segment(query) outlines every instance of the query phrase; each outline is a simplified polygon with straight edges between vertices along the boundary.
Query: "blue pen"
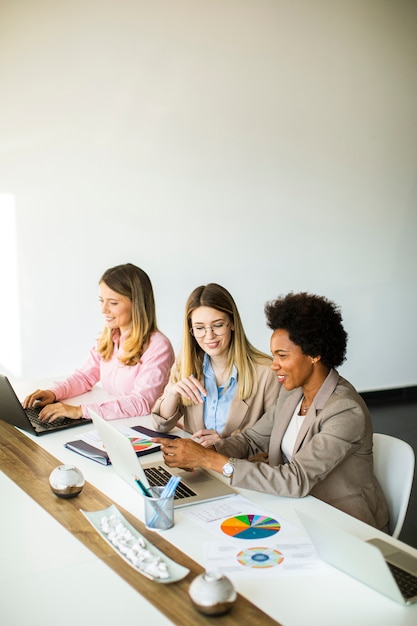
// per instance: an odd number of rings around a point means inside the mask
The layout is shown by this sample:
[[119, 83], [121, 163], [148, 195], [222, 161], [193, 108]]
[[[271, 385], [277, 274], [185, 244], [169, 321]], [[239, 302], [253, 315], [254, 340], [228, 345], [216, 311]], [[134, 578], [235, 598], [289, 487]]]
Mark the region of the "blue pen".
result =
[[[162, 491], [160, 497], [166, 497], [170, 496], [174, 492], [177, 485], [180, 479], [181, 478], [171, 477], [167, 484]], [[169, 521], [165, 513], [160, 507], [157, 502], [154, 502], [153, 505], [155, 512], [150, 524], [150, 528], [154, 526], [159, 514], [165, 521], [169, 523]], [[153, 495], [151, 492], [143, 483], [139, 478], [135, 476], [135, 482], [139, 487], [143, 495], [152, 499]], [[175, 486], [172, 488], [173, 482], [175, 482]], [[174, 479], [174, 481], [171, 480]]]
[[[167, 484], [166, 484], [161, 492], [160, 499], [171, 497], [175, 492], [177, 486], [181, 479], [180, 477], [171, 476]], [[166, 519], [165, 513], [158, 507], [154, 505], [155, 513], [151, 519], [148, 527], [154, 527], [157, 521], [159, 514]]]
[[164, 498], [169, 497], [174, 494], [177, 486], [181, 479], [181, 477], [179, 477], [171, 476], [168, 482], [163, 489], [161, 493], [161, 498]]

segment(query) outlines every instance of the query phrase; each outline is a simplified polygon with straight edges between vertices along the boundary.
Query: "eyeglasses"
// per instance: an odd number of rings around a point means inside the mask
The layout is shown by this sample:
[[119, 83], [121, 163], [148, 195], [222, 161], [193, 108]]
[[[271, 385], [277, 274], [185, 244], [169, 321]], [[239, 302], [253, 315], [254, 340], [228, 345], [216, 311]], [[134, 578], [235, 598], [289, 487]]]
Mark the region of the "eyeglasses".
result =
[[221, 336], [226, 333], [227, 329], [230, 325], [230, 322], [226, 323], [224, 322], [220, 322], [207, 327], [203, 326], [195, 326], [190, 328], [190, 332], [194, 337], [199, 338], [203, 338], [206, 334], [206, 332], [210, 330], [213, 334], [217, 336]]

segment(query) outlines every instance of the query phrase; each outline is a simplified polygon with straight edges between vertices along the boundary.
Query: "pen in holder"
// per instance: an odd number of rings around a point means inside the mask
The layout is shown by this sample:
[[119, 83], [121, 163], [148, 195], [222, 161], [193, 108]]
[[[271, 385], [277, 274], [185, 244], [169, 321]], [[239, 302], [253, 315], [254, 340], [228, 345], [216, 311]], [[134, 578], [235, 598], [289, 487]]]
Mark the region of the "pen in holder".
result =
[[136, 481], [144, 496], [145, 510], [145, 523], [148, 528], [154, 530], [166, 530], [170, 528], [174, 525], [174, 496], [175, 490], [180, 480], [180, 477], [171, 477], [167, 484], [163, 487], [146, 487], [138, 478]]

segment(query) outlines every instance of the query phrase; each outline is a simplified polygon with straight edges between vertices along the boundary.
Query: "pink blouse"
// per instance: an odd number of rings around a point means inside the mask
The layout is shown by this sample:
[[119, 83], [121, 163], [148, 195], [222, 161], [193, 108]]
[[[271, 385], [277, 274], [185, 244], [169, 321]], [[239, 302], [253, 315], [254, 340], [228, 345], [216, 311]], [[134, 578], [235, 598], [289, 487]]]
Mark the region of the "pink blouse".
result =
[[123, 336], [120, 341], [120, 346], [115, 341], [113, 354], [110, 361], [104, 361], [98, 352], [96, 347], [92, 348], [88, 358], [84, 365], [63, 381], [54, 383], [49, 388], [55, 395], [57, 400], [61, 401], [90, 391], [95, 384], [100, 381], [105, 391], [115, 397], [99, 403], [82, 404], [83, 417], [89, 418], [89, 408], [108, 420], [149, 414], [156, 400], [161, 394], [168, 380], [170, 369], [174, 361], [174, 351], [168, 338], [158, 330], [152, 334], [148, 348], [143, 354], [139, 363], [133, 366], [124, 365], [119, 360], [119, 356], [123, 354]]

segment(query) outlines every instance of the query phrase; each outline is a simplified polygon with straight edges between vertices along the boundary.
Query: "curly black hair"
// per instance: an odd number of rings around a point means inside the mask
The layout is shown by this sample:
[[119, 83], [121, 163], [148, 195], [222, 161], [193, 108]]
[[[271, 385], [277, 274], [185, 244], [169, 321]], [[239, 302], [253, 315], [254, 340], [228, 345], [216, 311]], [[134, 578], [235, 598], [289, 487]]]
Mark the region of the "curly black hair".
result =
[[282, 329], [287, 331], [291, 341], [300, 347], [304, 354], [314, 357], [320, 356], [323, 364], [330, 368], [337, 367], [345, 361], [348, 336], [342, 325], [342, 318], [339, 307], [333, 302], [324, 297], [304, 292], [296, 293], [291, 292], [285, 296], [281, 296], [265, 305], [265, 312], [268, 327], [273, 330]]

